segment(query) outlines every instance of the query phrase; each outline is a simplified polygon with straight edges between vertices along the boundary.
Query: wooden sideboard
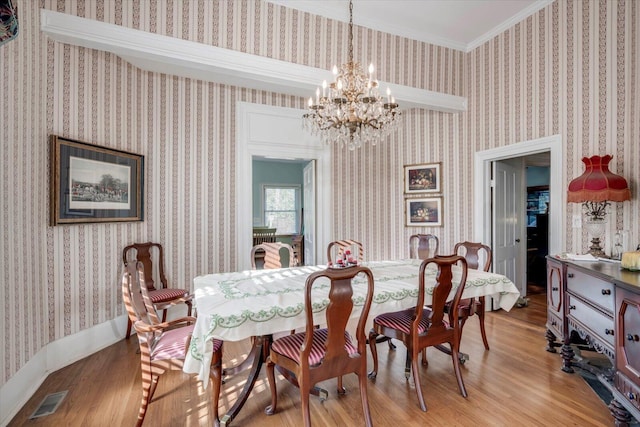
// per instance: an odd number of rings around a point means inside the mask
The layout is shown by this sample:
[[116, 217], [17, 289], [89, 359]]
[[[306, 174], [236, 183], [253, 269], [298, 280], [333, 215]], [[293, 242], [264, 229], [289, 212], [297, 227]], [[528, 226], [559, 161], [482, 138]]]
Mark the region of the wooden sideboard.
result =
[[[561, 348], [562, 370], [569, 373], [575, 372], [573, 367], [579, 365], [595, 373], [600, 381], [609, 388], [614, 397], [609, 406], [616, 426], [628, 426], [634, 418], [640, 421], [640, 272], [633, 272], [621, 269], [618, 263], [604, 262], [573, 262], [548, 256], [547, 261], [547, 351], [556, 352], [556, 346]], [[610, 367], [598, 368], [591, 366], [584, 366], [576, 359], [572, 344], [584, 345], [591, 349], [607, 356], [611, 363]]]

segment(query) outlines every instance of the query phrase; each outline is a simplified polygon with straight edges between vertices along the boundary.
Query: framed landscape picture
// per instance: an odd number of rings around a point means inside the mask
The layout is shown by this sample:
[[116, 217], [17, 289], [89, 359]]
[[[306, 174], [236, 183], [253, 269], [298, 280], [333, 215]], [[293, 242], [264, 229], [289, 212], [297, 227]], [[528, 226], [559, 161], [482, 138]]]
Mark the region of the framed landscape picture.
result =
[[431, 197], [427, 198], [405, 198], [406, 226], [442, 226], [442, 203], [443, 197]]
[[424, 163], [426, 164], [405, 165], [404, 170], [405, 194], [428, 193], [437, 193], [441, 192], [441, 163]]
[[81, 223], [143, 221], [143, 156], [122, 151], [110, 149], [52, 135], [50, 139], [51, 151], [51, 187], [50, 191], [51, 203], [50, 225]]

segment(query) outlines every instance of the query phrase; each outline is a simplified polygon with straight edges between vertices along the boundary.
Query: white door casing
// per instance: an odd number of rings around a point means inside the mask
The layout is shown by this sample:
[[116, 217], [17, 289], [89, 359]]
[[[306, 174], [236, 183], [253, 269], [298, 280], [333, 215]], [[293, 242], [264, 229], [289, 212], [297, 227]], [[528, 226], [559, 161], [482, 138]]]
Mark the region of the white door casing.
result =
[[514, 159], [510, 159], [493, 162], [493, 218], [492, 229], [493, 271], [506, 276], [517, 286], [522, 296], [526, 294], [526, 274], [523, 270], [523, 263], [526, 247], [526, 241], [524, 237], [524, 190], [523, 183], [524, 163], [522, 157]]
[[547, 137], [477, 152], [475, 153], [474, 172], [474, 241], [491, 241], [491, 208], [490, 204], [491, 198], [491, 162], [494, 161], [550, 151], [550, 198], [549, 221], [549, 254], [557, 254], [564, 250], [566, 237], [563, 228], [564, 218], [566, 218], [566, 193], [563, 186], [564, 178], [564, 154], [562, 148], [562, 140], [561, 135], [552, 135]]
[[315, 160], [311, 160], [303, 169], [303, 190], [304, 194], [303, 201], [304, 247], [304, 261], [305, 265], [315, 265], [315, 254], [313, 242], [315, 242], [315, 219], [316, 203]]
[[315, 264], [326, 262], [322, 255], [324, 251], [320, 249], [328, 244], [331, 231], [330, 227], [331, 195], [330, 150], [318, 139], [303, 130], [301, 125], [303, 110], [242, 102], [237, 102], [236, 114], [237, 144], [236, 169], [236, 234], [237, 238], [236, 249], [236, 270], [242, 270], [250, 268], [249, 254], [252, 246], [252, 228], [253, 224], [252, 205], [252, 156], [263, 156], [282, 159], [299, 159], [316, 160], [316, 230], [313, 248], [316, 255]]

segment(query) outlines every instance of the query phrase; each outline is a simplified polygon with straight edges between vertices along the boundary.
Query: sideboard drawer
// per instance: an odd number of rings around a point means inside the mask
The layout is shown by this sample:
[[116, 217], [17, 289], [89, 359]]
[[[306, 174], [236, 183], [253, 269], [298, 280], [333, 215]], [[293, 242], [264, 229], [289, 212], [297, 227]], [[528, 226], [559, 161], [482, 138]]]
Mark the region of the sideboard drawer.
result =
[[601, 312], [588, 305], [580, 299], [569, 294], [567, 303], [568, 311], [568, 315], [572, 317], [590, 330], [596, 335], [594, 339], [598, 338], [613, 348], [615, 344], [614, 329], [614, 320]]
[[567, 290], [587, 300], [591, 303], [609, 313], [613, 314], [615, 305], [614, 288], [614, 284], [586, 274], [569, 266], [567, 269]]

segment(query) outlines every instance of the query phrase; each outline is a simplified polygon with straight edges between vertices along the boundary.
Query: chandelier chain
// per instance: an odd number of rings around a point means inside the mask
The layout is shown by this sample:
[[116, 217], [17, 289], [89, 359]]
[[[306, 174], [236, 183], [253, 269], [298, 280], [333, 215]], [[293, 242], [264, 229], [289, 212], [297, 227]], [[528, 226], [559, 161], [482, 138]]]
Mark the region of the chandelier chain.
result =
[[349, 6], [350, 15], [349, 30], [349, 50], [348, 55], [349, 53], [348, 59], [351, 64], [353, 61], [353, 7], [353, 3], [354, 2], [350, 1]]

